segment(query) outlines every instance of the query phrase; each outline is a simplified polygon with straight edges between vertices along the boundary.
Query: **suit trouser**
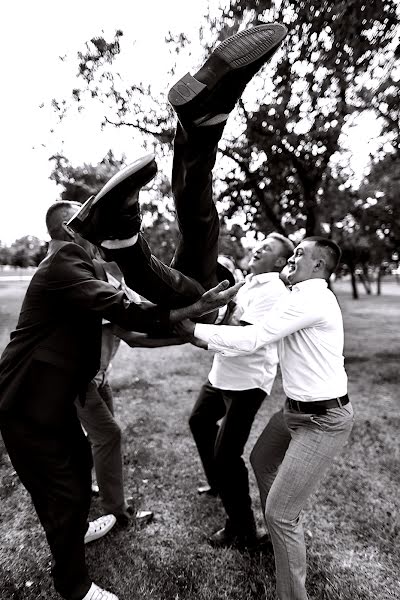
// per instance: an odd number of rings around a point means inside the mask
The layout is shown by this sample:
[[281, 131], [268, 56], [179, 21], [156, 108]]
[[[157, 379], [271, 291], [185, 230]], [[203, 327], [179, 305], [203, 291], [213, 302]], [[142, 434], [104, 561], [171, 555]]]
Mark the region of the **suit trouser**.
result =
[[177, 248], [170, 267], [166, 265], [154, 256], [142, 235], [140, 233], [137, 243], [126, 249], [107, 251], [107, 259], [116, 261], [123, 273], [128, 286], [152, 302], [173, 308], [184, 306], [192, 303], [198, 299], [204, 291], [216, 285], [218, 279], [216, 270], [218, 253], [219, 220], [212, 196], [212, 171], [216, 158], [218, 144], [225, 124], [213, 126], [195, 128], [186, 133], [178, 122], [174, 145], [174, 151], [172, 175], [172, 187], [180, 236]]
[[[77, 419], [74, 402], [77, 393], [65, 373], [49, 364], [35, 362], [15, 417], [11, 413], [1, 422], [0, 429], [12, 463], [22, 483], [30, 494], [39, 519], [45, 531], [53, 558], [52, 574], [56, 590], [67, 600], [81, 600], [90, 588], [91, 582], [86, 567], [84, 537], [88, 525], [87, 521], [91, 498], [91, 476], [92, 460], [90, 446]], [[63, 407], [61, 416], [56, 419], [57, 406]]]
[[306, 552], [301, 513], [309, 497], [315, 490], [339, 451], [343, 448], [350, 434], [353, 424], [353, 411], [350, 403], [343, 407], [328, 409], [325, 415], [313, 415], [292, 411], [286, 402], [284, 409], [274, 414], [253, 448], [250, 459], [258, 482], [262, 507], [273, 544], [275, 557], [277, 590], [279, 600], [308, 600], [305, 586], [306, 572]]
[[[250, 499], [248, 471], [242, 456], [255, 416], [267, 394], [262, 389], [253, 389], [238, 391], [222, 390], [213, 386], [208, 382], [202, 387], [189, 419], [189, 424], [210, 486], [218, 491], [228, 517], [226, 526], [230, 533], [240, 536], [251, 535], [255, 533], [255, 525]], [[220, 425], [216, 423], [222, 418]]]
[[94, 467], [99, 488], [102, 507], [106, 514], [112, 513], [117, 516], [125, 514], [127, 509], [124, 494], [123, 468], [121, 444], [121, 429], [114, 417], [113, 397], [111, 387], [107, 381], [99, 382], [95, 380], [88, 385], [84, 406], [76, 400], [77, 413], [80, 421], [87, 433], [91, 443]]

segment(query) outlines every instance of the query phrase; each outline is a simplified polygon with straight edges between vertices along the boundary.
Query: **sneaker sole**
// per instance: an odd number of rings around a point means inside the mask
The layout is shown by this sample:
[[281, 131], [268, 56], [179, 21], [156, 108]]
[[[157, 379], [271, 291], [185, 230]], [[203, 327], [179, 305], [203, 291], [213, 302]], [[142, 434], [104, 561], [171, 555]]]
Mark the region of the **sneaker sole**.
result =
[[243, 31], [223, 41], [212, 53], [203, 68], [214, 75], [215, 81], [209, 86], [199, 81], [189, 73], [182, 77], [177, 83], [173, 85], [168, 95], [168, 100], [173, 107], [179, 108], [201, 98], [205, 91], [213, 88], [230, 72], [247, 66], [259, 60], [272, 51], [276, 50], [287, 34], [287, 30], [285, 26], [278, 24], [271, 24]]
[[117, 173], [107, 182], [96, 196], [91, 196], [73, 216], [67, 224], [72, 230], [79, 233], [84, 230], [86, 221], [91, 219], [91, 215], [99, 203], [103, 203], [109, 193], [133, 175], [137, 174], [137, 187], [142, 187], [152, 180], [157, 172], [157, 166], [154, 160], [154, 154], [149, 154], [132, 163]]

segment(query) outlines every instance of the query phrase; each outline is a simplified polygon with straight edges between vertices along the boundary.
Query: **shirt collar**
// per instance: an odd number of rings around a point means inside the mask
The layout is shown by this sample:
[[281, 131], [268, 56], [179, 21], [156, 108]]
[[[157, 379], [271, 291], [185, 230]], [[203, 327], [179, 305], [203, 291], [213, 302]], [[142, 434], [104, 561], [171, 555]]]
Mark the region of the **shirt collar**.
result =
[[316, 279], [311, 279], [300, 282], [292, 286], [292, 291], [313, 290], [320, 290], [327, 289], [328, 285], [326, 280], [321, 278], [314, 278]]
[[251, 283], [252, 285], [265, 283], [273, 280], [279, 277], [279, 273], [277, 272], [271, 272], [267, 273], [262, 273], [254, 275], [252, 274], [247, 275], [245, 279], [247, 283]]

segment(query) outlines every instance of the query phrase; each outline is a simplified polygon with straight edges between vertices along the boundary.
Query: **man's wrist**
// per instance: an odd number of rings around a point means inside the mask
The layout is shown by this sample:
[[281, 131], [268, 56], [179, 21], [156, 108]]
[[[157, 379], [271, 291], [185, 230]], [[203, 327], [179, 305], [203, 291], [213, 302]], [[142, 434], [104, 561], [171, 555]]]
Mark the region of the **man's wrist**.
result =
[[184, 320], [185, 319], [189, 319], [193, 318], [193, 310], [191, 310], [193, 305], [176, 309], [172, 309], [170, 310], [169, 319], [171, 324], [174, 324]]

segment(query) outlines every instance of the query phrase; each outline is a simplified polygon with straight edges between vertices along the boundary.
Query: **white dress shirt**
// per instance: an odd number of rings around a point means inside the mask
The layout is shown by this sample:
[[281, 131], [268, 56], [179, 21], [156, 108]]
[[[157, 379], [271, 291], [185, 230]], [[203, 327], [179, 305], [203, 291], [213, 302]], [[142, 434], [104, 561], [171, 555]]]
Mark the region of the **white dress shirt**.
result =
[[234, 327], [197, 324], [195, 328], [195, 336], [207, 343], [209, 350], [217, 351], [226, 356], [234, 356], [250, 354], [263, 346], [279, 341], [278, 352], [285, 394], [295, 400], [308, 402], [340, 397], [347, 393], [347, 376], [344, 369], [343, 346], [344, 339], [342, 314], [335, 296], [328, 288], [325, 279], [311, 279], [297, 284], [277, 303], [261, 324], [244, 327]]
[[[208, 377], [211, 384], [215, 387], [226, 390], [242, 390], [258, 388], [270, 393], [276, 374], [278, 360], [277, 343], [271, 343], [258, 349], [250, 355], [228, 356], [219, 353], [215, 355], [212, 367]], [[247, 323], [254, 324], [262, 322], [277, 300], [286, 294], [286, 289], [278, 273], [263, 273], [246, 277], [246, 284], [239, 290], [235, 300], [237, 306], [234, 312], [235, 317]]]

